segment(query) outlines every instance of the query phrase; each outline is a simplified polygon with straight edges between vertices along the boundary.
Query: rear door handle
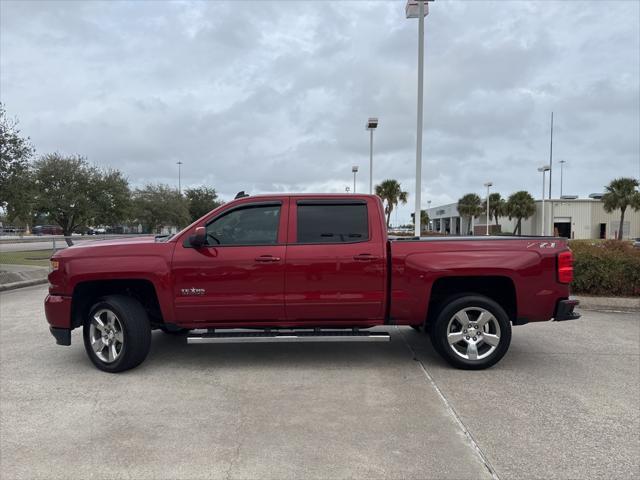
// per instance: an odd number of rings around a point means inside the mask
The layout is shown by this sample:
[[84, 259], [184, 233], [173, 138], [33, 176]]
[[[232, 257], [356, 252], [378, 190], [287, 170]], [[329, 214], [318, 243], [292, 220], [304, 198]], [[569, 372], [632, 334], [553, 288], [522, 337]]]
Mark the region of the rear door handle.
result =
[[271, 255], [263, 255], [256, 258], [255, 259], [256, 262], [267, 263], [272, 262], [276, 262], [280, 261], [280, 257], [273, 256]]
[[380, 257], [370, 254], [359, 254], [352, 257], [357, 261], [371, 261], [378, 260]]

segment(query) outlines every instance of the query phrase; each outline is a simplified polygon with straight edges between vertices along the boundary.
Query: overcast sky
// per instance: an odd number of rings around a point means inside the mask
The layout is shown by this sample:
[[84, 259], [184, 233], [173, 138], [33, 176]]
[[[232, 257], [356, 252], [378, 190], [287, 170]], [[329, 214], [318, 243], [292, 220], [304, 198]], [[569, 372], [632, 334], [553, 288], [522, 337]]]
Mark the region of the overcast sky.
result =
[[[23, 133], [30, 136], [39, 153], [55, 152], [84, 154], [94, 164], [122, 169], [134, 187], [153, 181], [177, 185], [177, 161], [183, 161], [183, 186], [213, 185], [227, 201], [238, 192], [341, 192], [352, 183], [351, 166], [359, 164], [358, 191], [368, 190], [369, 137], [363, 126], [368, 116], [379, 116], [380, 125], [374, 136], [374, 182], [395, 177], [410, 194], [409, 205], [401, 209], [396, 221], [408, 221], [414, 196], [417, 78], [417, 19], [405, 20], [404, 1], [164, 2], [14, 2], [0, 2], [0, 98], [10, 115], [18, 116]], [[523, 188], [540, 197], [541, 180], [536, 168], [549, 160], [550, 111], [555, 111], [554, 162], [566, 159], [564, 193], [583, 196], [600, 191], [614, 176], [640, 176], [640, 3], [636, 1], [547, 1], [451, 2], [439, 0], [432, 4], [426, 21], [423, 192], [423, 206], [452, 202], [468, 191], [481, 194], [488, 179], [503, 196]], [[559, 167], [554, 173], [554, 195], [559, 195]]]

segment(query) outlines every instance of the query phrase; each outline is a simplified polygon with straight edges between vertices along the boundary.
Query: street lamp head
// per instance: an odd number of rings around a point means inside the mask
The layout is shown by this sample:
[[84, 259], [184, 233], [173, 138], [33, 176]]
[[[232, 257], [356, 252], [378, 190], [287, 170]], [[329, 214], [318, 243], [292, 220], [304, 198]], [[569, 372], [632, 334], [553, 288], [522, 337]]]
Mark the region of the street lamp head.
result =
[[357, 165], [353, 165], [355, 166], [352, 166], [352, 173], [357, 173], [359, 168]]
[[372, 130], [377, 128], [378, 124], [378, 118], [376, 117], [370, 117], [367, 122], [366, 127], [367, 130]]
[[493, 185], [493, 183], [492, 182], [488, 182], [483, 185], [486, 187], [492, 187]]
[[566, 163], [566, 161], [564, 160], [560, 160], [559, 163], [562, 164]]
[[[405, 8], [406, 18], [419, 18], [419, 0], [408, 0]], [[428, 14], [428, 2], [432, 1], [434, 0], [424, 0], [424, 16], [426, 17]]]
[[550, 166], [548, 165], [544, 165], [538, 168], [539, 173], [540, 172], [545, 172], [550, 170]]

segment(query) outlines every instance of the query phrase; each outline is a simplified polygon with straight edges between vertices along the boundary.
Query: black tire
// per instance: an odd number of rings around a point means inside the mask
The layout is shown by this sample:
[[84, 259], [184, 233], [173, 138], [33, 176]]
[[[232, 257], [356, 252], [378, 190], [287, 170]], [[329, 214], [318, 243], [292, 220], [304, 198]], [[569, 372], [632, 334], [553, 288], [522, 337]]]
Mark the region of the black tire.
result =
[[[511, 324], [508, 316], [503, 308], [497, 303], [488, 297], [470, 294], [472, 295], [458, 296], [444, 302], [434, 322], [429, 325], [430, 338], [435, 350], [450, 364], [458, 369], [477, 370], [488, 368], [497, 363], [506, 353], [509, 347], [511, 339]], [[462, 348], [466, 344], [464, 339], [455, 346], [451, 346], [448, 340], [449, 330], [449, 323], [456, 314], [466, 308], [472, 316], [474, 307], [488, 311], [496, 321], [500, 331], [499, 340], [493, 351], [489, 353], [491, 347], [488, 343], [480, 342], [477, 352], [480, 353], [480, 349], [486, 349], [486, 357], [473, 360], [465, 358], [454, 351]], [[481, 338], [481, 333], [474, 338]], [[492, 327], [486, 328], [495, 328], [495, 323]]]
[[[83, 333], [85, 349], [90, 359], [97, 368], [103, 371], [111, 373], [120, 372], [134, 368], [144, 361], [149, 352], [151, 343], [151, 329], [146, 311], [138, 301], [130, 297], [119, 295], [111, 295], [101, 299], [91, 308], [90, 312], [83, 325]], [[103, 361], [93, 349], [91, 335], [91, 321], [100, 310], [113, 312], [122, 328], [122, 335], [123, 341], [117, 358], [110, 362]]]

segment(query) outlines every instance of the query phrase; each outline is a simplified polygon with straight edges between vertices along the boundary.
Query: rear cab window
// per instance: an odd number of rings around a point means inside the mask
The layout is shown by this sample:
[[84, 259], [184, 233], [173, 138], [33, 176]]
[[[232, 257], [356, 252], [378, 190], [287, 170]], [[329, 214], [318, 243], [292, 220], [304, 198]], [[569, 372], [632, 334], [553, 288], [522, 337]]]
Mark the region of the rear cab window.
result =
[[297, 244], [349, 243], [366, 242], [370, 239], [367, 203], [359, 200], [349, 201], [298, 200], [296, 205], [297, 217]]

